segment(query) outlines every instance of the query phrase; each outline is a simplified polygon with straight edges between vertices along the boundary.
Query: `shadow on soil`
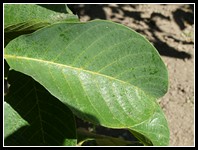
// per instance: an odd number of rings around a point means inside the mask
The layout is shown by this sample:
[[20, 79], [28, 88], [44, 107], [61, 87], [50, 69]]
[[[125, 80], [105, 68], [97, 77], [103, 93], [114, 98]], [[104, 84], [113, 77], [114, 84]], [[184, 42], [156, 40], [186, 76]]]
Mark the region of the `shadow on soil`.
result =
[[[129, 17], [135, 19], [133, 23], [138, 25], [138, 22], [145, 22], [149, 29], [143, 30], [140, 29], [136, 31], [144, 35], [145, 35], [146, 32], [150, 32], [154, 40], [152, 41], [154, 45], [161, 55], [167, 56], [168, 57], [172, 57], [182, 59], [189, 59], [192, 57], [190, 54], [183, 51], [179, 49], [174, 49], [176, 48], [172, 47], [167, 43], [163, 41], [159, 38], [158, 37], [156, 33], [159, 32], [163, 32], [156, 24], [154, 18], [159, 17], [168, 21], [171, 21], [171, 18], [163, 15], [164, 14], [154, 12], [152, 13], [150, 18], [143, 18], [141, 14], [144, 12], [138, 11], [128, 11], [123, 8], [126, 6], [126, 4], [120, 4], [115, 7], [108, 4], [71, 4], [67, 6], [71, 9], [73, 13], [78, 15], [79, 17], [87, 15], [90, 19], [88, 20], [99, 19], [107, 19], [107, 16], [105, 11], [104, 10], [105, 6], [111, 9], [111, 19], [113, 19], [114, 18], [116, 13], [122, 12], [123, 16], [119, 18], [118, 19], [122, 21], [125, 17]], [[172, 14], [175, 22], [179, 27], [182, 31], [185, 27], [184, 22], [189, 22], [187, 23], [191, 25], [195, 23], [193, 19], [194, 15], [194, 6], [195, 5], [191, 4], [190, 5], [186, 5], [188, 10], [190, 11], [186, 12], [181, 8], [179, 8], [174, 12]], [[170, 35], [168, 36], [173, 38], [176, 42], [186, 44], [193, 44], [193, 42], [187, 42], [176, 39]], [[128, 7], [129, 6], [133, 8], [135, 8], [139, 5], [135, 4], [127, 4]]]

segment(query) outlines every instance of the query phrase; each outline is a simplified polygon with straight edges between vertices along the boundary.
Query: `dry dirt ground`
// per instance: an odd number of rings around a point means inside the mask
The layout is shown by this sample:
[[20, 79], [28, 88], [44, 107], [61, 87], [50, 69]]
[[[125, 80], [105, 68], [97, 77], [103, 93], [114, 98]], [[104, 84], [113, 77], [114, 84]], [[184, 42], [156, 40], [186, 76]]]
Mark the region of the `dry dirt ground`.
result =
[[169, 75], [169, 91], [164, 97], [160, 99], [160, 104], [164, 111], [169, 124], [170, 132], [170, 146], [193, 146], [194, 144], [194, 80], [194, 16], [194, 5], [184, 4], [90, 4], [77, 4], [79, 5], [70, 4], [69, 7], [74, 13], [78, 15], [81, 21], [84, 22], [95, 19], [100, 19], [111, 20], [115, 22], [123, 24], [146, 36], [154, 45], [160, 53], [162, 58], [168, 69]]

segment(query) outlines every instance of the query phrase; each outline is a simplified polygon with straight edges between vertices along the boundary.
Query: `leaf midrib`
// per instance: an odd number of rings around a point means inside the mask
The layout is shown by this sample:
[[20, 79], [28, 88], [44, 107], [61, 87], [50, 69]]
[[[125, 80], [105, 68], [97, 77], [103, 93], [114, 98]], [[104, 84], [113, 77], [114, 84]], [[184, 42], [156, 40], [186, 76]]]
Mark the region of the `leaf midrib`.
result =
[[142, 90], [138, 87], [134, 85], [132, 85], [132, 84], [116, 78], [103, 74], [97, 72], [89, 71], [91, 70], [86, 70], [82, 68], [78, 68], [76, 67], [70, 66], [63, 64], [58, 63], [46, 60], [39, 59], [26, 57], [19, 56], [13, 55], [4, 54], [5, 59], [6, 58], [21, 59], [27, 60], [40, 62], [50, 64], [59, 66], [72, 69], [80, 71], [82, 71], [92, 74], [100, 76], [113, 80], [120, 82], [124, 84], [126, 84], [132, 86], [137, 89], [143, 92], [144, 92], [144, 94], [148, 95], [148, 92], [147, 94]]

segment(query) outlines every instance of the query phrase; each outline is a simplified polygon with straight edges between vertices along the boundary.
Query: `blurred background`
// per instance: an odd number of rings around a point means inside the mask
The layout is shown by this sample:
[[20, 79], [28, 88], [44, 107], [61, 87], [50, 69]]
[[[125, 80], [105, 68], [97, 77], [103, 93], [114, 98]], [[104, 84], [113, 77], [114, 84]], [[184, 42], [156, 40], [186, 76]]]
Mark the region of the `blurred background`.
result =
[[[110, 20], [125, 25], [134, 30], [142, 34], [156, 47], [168, 69], [169, 75], [169, 90], [165, 96], [161, 98], [159, 103], [164, 111], [169, 124], [170, 132], [170, 146], [194, 146], [194, 95], [194, 48], [194, 4], [67, 4], [73, 13], [78, 15], [81, 22], [97, 19], [101, 19]], [[90, 123], [84, 122], [79, 119], [77, 123], [77, 126], [85, 128], [90, 131], [94, 130], [97, 133], [118, 137], [130, 140], [134, 138], [127, 131], [108, 129], [103, 127], [90, 125]]]

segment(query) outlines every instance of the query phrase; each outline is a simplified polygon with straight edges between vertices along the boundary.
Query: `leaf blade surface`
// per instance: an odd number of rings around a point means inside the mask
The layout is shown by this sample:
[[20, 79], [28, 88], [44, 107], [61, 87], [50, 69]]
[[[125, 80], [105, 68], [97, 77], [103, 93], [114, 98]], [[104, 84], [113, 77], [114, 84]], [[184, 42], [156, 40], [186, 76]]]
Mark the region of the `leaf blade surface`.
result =
[[[6, 48], [5, 53], [5, 57], [11, 67], [26, 74], [31, 76], [45, 87], [53, 95], [73, 108], [74, 113], [84, 119], [107, 127], [116, 128], [132, 128], [148, 120], [152, 117], [159, 108], [159, 104], [156, 104], [156, 99], [164, 95], [167, 91], [168, 83], [167, 70], [158, 53], [154, 47], [143, 37], [134, 31], [121, 25], [107, 21], [98, 20], [85, 23], [61, 23], [47, 27], [32, 34], [23, 36], [12, 41]], [[155, 141], [155, 136], [148, 136], [154, 145], [160, 145], [167, 144], [168, 140], [161, 135], [162, 142]], [[149, 131], [141, 132], [146, 136], [150, 135]], [[160, 111], [160, 117], [164, 120], [162, 111]], [[168, 128], [166, 121], [162, 121], [163, 124]], [[169, 138], [169, 133], [162, 132]], [[47, 35], [54, 35], [52, 38]], [[146, 125], [150, 124], [147, 121]], [[84, 114], [90, 114], [89, 116]]]

